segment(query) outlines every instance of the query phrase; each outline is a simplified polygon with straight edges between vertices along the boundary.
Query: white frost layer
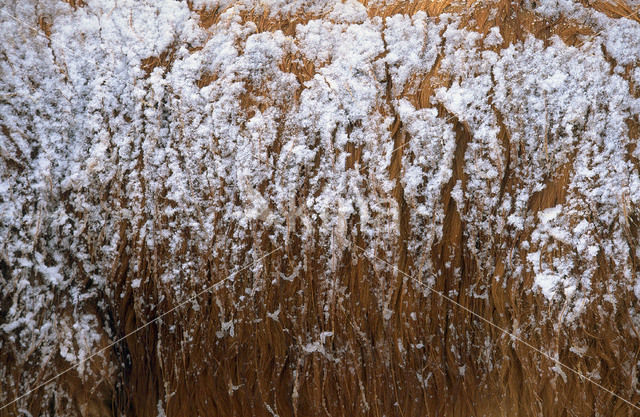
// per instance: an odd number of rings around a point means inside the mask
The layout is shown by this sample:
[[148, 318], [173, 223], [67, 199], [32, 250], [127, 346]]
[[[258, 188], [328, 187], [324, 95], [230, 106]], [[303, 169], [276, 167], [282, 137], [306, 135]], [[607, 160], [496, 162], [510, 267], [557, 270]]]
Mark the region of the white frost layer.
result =
[[[0, 125], [0, 259], [3, 263], [3, 301], [9, 306], [0, 327], [2, 344], [27, 357], [39, 345], [39, 363], [52, 351], [70, 362], [86, 357], [99, 343], [92, 333], [111, 333], [112, 327], [102, 325], [107, 300], [120, 300], [129, 288], [141, 288], [141, 274], [149, 274], [149, 263], [132, 256], [125, 275], [126, 288], [118, 295], [108, 284], [116, 261], [142, 247], [148, 255], [163, 250], [154, 260], [160, 288], [178, 300], [190, 294], [205, 267], [196, 254], [206, 254], [228, 265], [244, 265], [260, 256], [260, 242], [269, 240], [276, 246], [295, 238], [326, 248], [327, 259], [317, 259], [322, 284], [339, 268], [337, 256], [360, 233], [383, 256], [393, 257], [403, 220], [409, 226], [407, 248], [416, 257], [415, 273], [435, 273], [428, 251], [443, 238], [446, 210], [440, 198], [453, 177], [455, 153], [466, 137], [461, 163], [464, 176], [452, 185], [451, 196], [465, 225], [464, 249], [490, 279], [498, 262], [506, 264], [505, 281], [533, 273], [536, 285], [551, 302], [563, 297], [572, 300], [568, 318], [577, 317], [589, 300], [600, 255], [611, 264], [612, 274], [605, 290], [614, 295], [617, 287], [640, 294], [640, 278], [629, 255], [640, 251], [627, 237], [628, 212], [640, 206], [640, 177], [626, 150], [632, 148], [626, 119], [638, 119], [640, 102], [630, 94], [627, 82], [615, 72], [625, 65], [637, 65], [640, 55], [640, 25], [628, 19], [612, 19], [568, 1], [541, 0], [537, 13], [550, 16], [562, 13], [593, 25], [600, 33], [576, 49], [555, 38], [549, 46], [533, 38], [490, 52], [504, 42], [497, 27], [485, 37], [461, 28], [454, 17], [430, 18], [423, 13], [369, 18], [363, 5], [355, 1], [239, 1], [195, 0], [194, 8], [221, 11], [218, 23], [204, 30], [186, 2], [91, 1], [75, 10], [60, 0], [42, 0], [36, 6], [28, 2], [11, 2], [2, 9], [34, 28], [42, 17], [51, 21], [51, 42], [4, 14], [0, 14]], [[296, 27], [294, 33], [259, 32], [254, 22], [244, 22], [240, 13], [250, 9], [279, 19], [303, 11], [318, 17]], [[416, 108], [402, 93], [412, 94], [440, 56], [440, 69], [452, 78], [450, 86], [438, 88], [430, 102], [443, 108]], [[532, 212], [528, 202], [554, 184], [564, 167], [570, 167], [564, 200]], [[299, 78], [280, 63], [286, 56], [316, 67], [308, 79]], [[322, 352], [328, 335], [309, 335], [308, 352]], [[164, 54], [173, 58], [147, 74], [143, 61]], [[221, 319], [220, 338], [235, 335], [233, 320]], [[259, 278], [254, 286], [240, 291], [239, 306], [261, 287]], [[400, 158], [400, 177], [391, 181], [389, 173], [394, 157]], [[298, 279], [306, 265], [300, 261], [285, 281]], [[521, 180], [515, 189], [503, 189], [505, 175]], [[408, 220], [394, 195], [394, 188], [401, 187]], [[488, 298], [488, 289], [481, 284], [472, 290], [475, 297]], [[515, 248], [497, 248], [493, 242], [514, 242]], [[11, 383], [24, 388], [32, 382], [26, 377]], [[347, 163], [356, 150], [362, 154], [357, 164]], [[84, 306], [97, 306], [96, 315], [82, 313]], [[533, 230], [528, 241], [520, 240], [523, 230]], [[640, 73], [636, 68], [631, 77], [640, 85]], [[136, 308], [145, 307], [146, 300], [136, 299]], [[339, 290], [324, 286], [321, 295]], [[510, 133], [506, 146], [500, 129]], [[389, 132], [394, 125], [400, 130], [395, 138]], [[616, 64], [612, 69], [601, 47]], [[279, 309], [268, 316], [279, 321]]]

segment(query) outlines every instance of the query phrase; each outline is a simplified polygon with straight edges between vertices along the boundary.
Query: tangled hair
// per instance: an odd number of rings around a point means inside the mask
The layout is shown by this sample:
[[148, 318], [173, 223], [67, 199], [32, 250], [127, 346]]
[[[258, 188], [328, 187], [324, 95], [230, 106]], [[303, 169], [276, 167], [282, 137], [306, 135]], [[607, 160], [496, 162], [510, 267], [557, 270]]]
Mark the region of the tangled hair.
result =
[[[632, 416], [640, 397], [640, 311], [640, 147], [640, 22], [637, 1], [448, 1], [201, 0], [152, 2], [31, 0], [3, 6], [0, 21], [0, 407], [46, 381], [45, 385], [0, 410], [0, 416], [423, 416]], [[446, 299], [442, 294], [549, 355], [542, 355]], [[557, 360], [619, 395], [614, 396], [549, 358]], [[94, 356], [90, 355], [143, 326], [140, 330]]]

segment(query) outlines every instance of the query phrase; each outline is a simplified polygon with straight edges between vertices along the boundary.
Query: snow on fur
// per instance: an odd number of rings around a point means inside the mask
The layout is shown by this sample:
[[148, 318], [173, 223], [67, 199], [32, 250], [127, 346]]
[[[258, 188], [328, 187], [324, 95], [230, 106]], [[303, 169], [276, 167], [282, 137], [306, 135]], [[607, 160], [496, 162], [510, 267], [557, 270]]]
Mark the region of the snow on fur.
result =
[[[284, 2], [167, 1], [157, 2], [90, 0], [76, 8], [57, 0], [5, 4], [0, 15], [0, 311], [1, 404], [41, 382], [40, 369], [48, 376], [82, 359], [132, 328], [117, 305], [130, 298], [138, 325], [210, 284], [211, 277], [220, 277], [262, 256], [265, 247], [287, 246], [288, 253], [264, 264], [282, 268], [272, 275], [255, 266], [251, 280], [233, 282], [230, 303], [217, 301], [216, 333], [222, 341], [235, 338], [256, 294], [313, 276], [323, 322], [330, 323], [335, 312], [327, 306], [349, 299], [350, 285], [335, 277], [345, 274], [360, 245], [433, 285], [448, 277], [476, 280], [459, 295], [494, 303], [494, 283], [535, 296], [541, 311], [518, 324], [525, 327], [558, 320], [574, 330], [587, 312], [601, 311], [600, 303], [627, 308], [630, 322], [638, 324], [640, 180], [637, 145], [640, 27], [636, 20], [615, 18], [568, 1], [540, 1], [532, 10], [544, 19], [562, 16], [590, 25], [596, 33], [571, 46], [557, 36], [545, 41], [528, 34], [523, 41], [505, 42], [498, 26], [483, 34], [471, 30], [456, 14], [433, 17], [424, 12], [379, 16], [368, 12], [386, 3], [304, 1]], [[26, 398], [15, 405], [39, 413], [83, 414], [87, 411], [68, 386], [52, 384], [34, 406]], [[341, 362], [347, 353], [330, 344], [337, 332], [312, 326], [293, 336], [300, 359], [318, 352], [330, 361]], [[78, 368], [76, 375], [94, 385], [113, 383], [134, 356], [110, 352]], [[383, 321], [393, 320], [395, 271], [375, 262], [360, 280], [371, 280]], [[289, 30], [262, 30], [248, 15], [283, 21], [300, 14], [312, 17]], [[448, 80], [435, 85], [427, 107], [407, 98], [422, 88], [421, 80], [440, 74]], [[269, 308], [267, 317], [279, 325], [295, 320], [296, 309], [283, 299]], [[454, 211], [463, 229], [454, 249], [439, 249], [448, 238]], [[429, 341], [397, 339], [392, 350], [404, 359], [409, 348]], [[168, 388], [151, 403], [164, 416], [172, 391]], [[181, 328], [183, 340], [197, 340], [198, 329]], [[205, 28], [199, 15], [216, 12], [215, 23]], [[417, 373], [420, 385], [429, 386], [435, 375]], [[547, 315], [545, 305], [563, 310], [560, 318]], [[439, 258], [461, 250], [466, 270], [455, 257]], [[49, 406], [53, 393], [70, 401]], [[299, 387], [297, 373], [290, 382], [295, 396]], [[450, 354], [459, 359], [464, 347], [453, 347]], [[190, 307], [209, 308], [199, 298]], [[625, 394], [639, 396], [636, 383]], [[417, 305], [425, 313], [433, 300]], [[470, 371], [460, 363], [460, 379]]]

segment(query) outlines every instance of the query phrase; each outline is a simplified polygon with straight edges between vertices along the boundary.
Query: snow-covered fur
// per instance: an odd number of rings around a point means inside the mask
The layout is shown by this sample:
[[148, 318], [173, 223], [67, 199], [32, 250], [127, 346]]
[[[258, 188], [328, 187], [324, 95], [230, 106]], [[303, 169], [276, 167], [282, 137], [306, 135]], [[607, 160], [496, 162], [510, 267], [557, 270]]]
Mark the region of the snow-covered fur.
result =
[[[640, 37], [639, 2], [544, 0], [452, 3], [448, 1], [188, 0], [3, 1], [0, 7], [0, 407], [78, 362], [79, 366], [0, 411], [0, 416], [282, 416], [499, 416], [634, 415], [634, 408], [429, 290], [433, 288], [633, 403], [640, 401], [640, 241], [640, 146]], [[177, 306], [160, 320], [87, 360], [96, 351]], [[223, 279], [227, 281], [183, 305], [179, 304]]]

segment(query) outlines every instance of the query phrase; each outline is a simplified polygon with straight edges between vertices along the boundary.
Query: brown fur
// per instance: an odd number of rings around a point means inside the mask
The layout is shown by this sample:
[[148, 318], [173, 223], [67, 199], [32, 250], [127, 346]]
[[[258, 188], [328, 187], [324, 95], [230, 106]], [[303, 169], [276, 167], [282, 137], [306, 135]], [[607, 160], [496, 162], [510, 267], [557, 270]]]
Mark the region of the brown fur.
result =
[[[163, 402], [167, 416], [209, 415], [214, 416], [385, 416], [582, 416], [595, 415], [630, 416], [638, 414], [628, 405], [567, 371], [566, 382], [551, 370], [551, 362], [400, 275], [375, 264], [354, 248], [328, 254], [322, 242], [301, 241], [295, 232], [304, 227], [294, 215], [288, 225], [292, 232], [281, 252], [265, 259], [258, 275], [242, 273], [219, 290], [202, 296], [199, 312], [183, 307], [114, 348], [112, 360], [126, 364], [118, 375], [84, 384], [72, 371], [57, 382], [72, 393], [82, 416], [156, 416], [158, 400]], [[550, 304], [538, 293], [531, 291], [533, 277], [526, 271], [520, 280], [509, 280], [513, 273], [510, 257], [527, 255], [510, 251], [529, 238], [533, 228], [526, 226], [515, 241], [497, 242], [490, 236], [471, 236], [450, 193], [457, 181], [467, 184], [463, 168], [465, 148], [471, 134], [467, 125], [454, 119], [457, 145], [452, 176], [439, 201], [445, 209], [444, 236], [427, 254], [438, 272], [434, 288], [446, 294], [456, 294], [456, 301], [507, 330], [515, 332], [580, 372], [599, 371], [601, 384], [633, 402], [639, 401], [635, 368], [640, 350], [640, 338], [630, 318], [629, 308], [638, 306], [633, 294], [618, 288], [616, 309], [602, 299], [592, 304], [573, 328], [548, 318], [559, 317], [567, 306]], [[213, 284], [240, 266], [235, 260], [201, 253], [185, 232], [183, 246], [176, 255], [160, 245], [152, 252], [135, 240], [123, 243], [109, 280], [116, 294], [124, 292], [126, 297], [110, 300], [118, 335], [124, 335], [180, 302], [158, 278], [157, 259], [200, 259], [201, 270], [191, 281]], [[494, 25], [500, 26], [505, 46], [531, 34], [546, 41], [555, 34], [571, 45], [577, 43], [580, 35], [594, 35], [593, 29], [565, 18], [551, 23], [507, 1], [490, 5], [499, 12], [489, 21], [489, 7], [481, 2], [397, 2], [387, 8], [368, 8], [371, 17], [423, 11], [434, 17], [444, 12], [461, 13], [470, 28], [485, 33]], [[411, 275], [420, 261], [419, 254], [408, 252], [405, 242], [411, 233], [408, 222], [410, 208], [398, 184], [392, 195], [400, 210], [400, 229], [397, 242], [386, 242], [394, 254], [387, 260]], [[549, 173], [544, 190], [532, 196], [527, 207], [534, 214], [564, 201], [572, 171], [572, 161]], [[418, 108], [433, 107], [429, 100], [437, 86], [449, 86], [451, 81], [436, 62], [432, 71], [411, 82], [402, 94]], [[502, 150], [507, 162], [501, 173], [503, 194], [518, 189], [520, 180], [510, 173], [518, 161], [507, 131], [502, 125]], [[259, 31], [293, 32], [296, 24], [319, 16], [274, 19], [265, 14], [242, 16], [257, 25]], [[470, 238], [489, 246], [497, 262], [491, 276], [466, 248]], [[280, 67], [296, 74], [301, 84], [315, 75], [314, 64], [287, 56]], [[304, 352], [308, 332], [328, 331], [325, 354]], [[264, 253], [276, 249], [267, 237], [270, 231], [255, 223], [251, 245]], [[589, 1], [589, 6], [618, 18], [632, 12], [628, 5]], [[629, 206], [627, 239], [638, 245], [640, 210]], [[143, 69], [149, 74], [157, 66], [170, 66], [172, 51], [143, 61]], [[488, 300], [467, 297], [468, 288], [479, 283], [490, 287]], [[203, 28], [215, 25], [222, 11], [198, 10]], [[293, 274], [294, 259], [305, 263], [301, 278], [272, 283], [274, 277]], [[398, 118], [392, 127], [395, 148], [409, 140]], [[603, 256], [593, 286], [598, 287], [611, 273], [611, 266]], [[402, 170], [402, 148], [393, 155], [389, 178], [397, 178]], [[222, 322], [235, 318], [234, 338], [217, 338]], [[233, 304], [243, 288], [260, 287], [238, 310]], [[139, 275], [149, 280], [137, 289], [130, 288], [132, 264], [138, 264]], [[338, 266], [332, 282], [326, 282], [315, 272], [325, 270], [329, 261]], [[363, 151], [351, 145], [347, 167], [357, 166]], [[576, 342], [589, 347], [583, 358], [569, 350]], [[216, 80], [215, 74], [207, 74], [197, 82], [201, 88]], [[163, 215], [155, 220], [160, 229], [171, 220]], [[354, 244], [366, 247], [366, 238], [359, 234]], [[632, 135], [638, 136], [637, 122], [629, 121]], [[303, 202], [308, 189], [301, 189], [296, 202]], [[395, 312], [387, 321], [382, 304]], [[277, 322], [266, 314], [280, 309]], [[100, 375], [100, 361], [92, 361], [92, 367]], [[455, 278], [454, 268], [462, 268], [462, 279]], [[431, 379], [424, 385], [419, 378], [431, 374]], [[358, 229], [357, 220], [350, 220], [348, 227]], [[193, 331], [191, 341], [184, 337], [187, 330]], [[422, 349], [405, 349], [422, 342]], [[451, 117], [441, 105], [439, 114]], [[254, 106], [248, 93], [246, 107]], [[68, 2], [75, 7], [82, 7], [82, 2]], [[0, 415], [13, 415], [15, 407]], [[137, 301], [142, 296], [146, 301], [145, 307]], [[4, 363], [12, 356], [2, 353]], [[123, 230], [137, 226], [122, 224]]]

